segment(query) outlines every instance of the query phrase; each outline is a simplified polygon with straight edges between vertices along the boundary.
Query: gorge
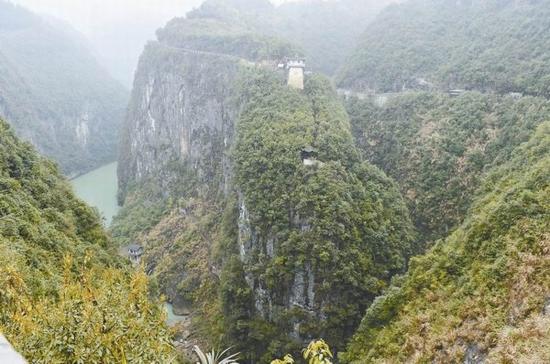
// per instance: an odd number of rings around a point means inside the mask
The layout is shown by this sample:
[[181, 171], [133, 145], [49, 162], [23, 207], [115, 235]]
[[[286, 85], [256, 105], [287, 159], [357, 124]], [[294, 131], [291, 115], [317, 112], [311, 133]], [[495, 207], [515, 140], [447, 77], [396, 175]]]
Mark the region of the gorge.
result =
[[[542, 363], [550, 361], [550, 137], [549, 64], [548, 0], [488, 1], [407, 0], [391, 3], [350, 0], [298, 2], [275, 6], [264, 0], [206, 0], [201, 6], [165, 24], [143, 48], [128, 101], [123, 92], [110, 94], [113, 107], [108, 118], [89, 122], [107, 134], [100, 137], [102, 155], [66, 168], [37, 154], [44, 151], [20, 140], [21, 128], [0, 121], [0, 332], [31, 362], [131, 362], [196, 363], [194, 344], [205, 350], [229, 348], [240, 363], [339, 363]], [[26, 119], [8, 111], [5, 116], [18, 122]], [[104, 87], [112, 91], [119, 88], [103, 78]], [[128, 260], [130, 245], [140, 253]], [[0, 98], [6, 92], [0, 77]]]

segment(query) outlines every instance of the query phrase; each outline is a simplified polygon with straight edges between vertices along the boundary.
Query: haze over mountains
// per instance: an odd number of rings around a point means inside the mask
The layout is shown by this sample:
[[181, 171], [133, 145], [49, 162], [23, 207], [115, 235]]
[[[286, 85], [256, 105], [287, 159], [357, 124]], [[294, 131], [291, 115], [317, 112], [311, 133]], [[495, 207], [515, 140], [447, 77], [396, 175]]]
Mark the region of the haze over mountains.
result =
[[35, 145], [45, 155], [57, 160], [66, 174], [73, 175], [88, 171], [116, 158], [119, 126], [124, 116], [127, 90], [110, 76], [97, 62], [82, 37], [62, 23], [44, 19], [33, 13], [4, 1], [0, 1], [0, 99], [0, 115], [11, 122], [19, 136]]
[[[346, 0], [289, 2], [276, 7], [268, 0], [208, 0], [182, 8], [171, 2], [145, 20], [143, 29], [126, 18], [143, 11], [126, 1], [127, 14], [102, 21], [129, 25], [120, 31], [142, 41], [130, 95], [96, 61], [85, 37], [64, 24], [0, 1], [0, 117], [8, 119], [0, 122], [0, 332], [31, 362], [121, 362], [206, 363], [199, 349], [230, 348], [230, 363], [316, 364], [415, 363], [550, 363], [550, 24], [550, 0], [482, 1], [430, 0], [387, 1]], [[108, 229], [101, 225], [98, 212], [77, 199], [55, 164], [38, 153], [55, 158], [68, 176], [117, 160], [119, 212]], [[54, 10], [75, 14], [60, 2]], [[117, 51], [136, 50], [139, 41]], [[92, 29], [102, 22], [89, 18]], [[95, 14], [83, 7], [81, 15]]]

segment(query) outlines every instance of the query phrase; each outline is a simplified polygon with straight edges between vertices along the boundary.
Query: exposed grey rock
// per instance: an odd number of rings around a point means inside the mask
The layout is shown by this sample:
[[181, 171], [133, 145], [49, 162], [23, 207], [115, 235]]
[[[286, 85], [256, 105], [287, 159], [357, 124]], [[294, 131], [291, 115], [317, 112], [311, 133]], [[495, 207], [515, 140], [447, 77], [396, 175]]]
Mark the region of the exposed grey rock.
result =
[[469, 344], [466, 350], [464, 361], [464, 364], [482, 364], [484, 363], [486, 358], [486, 354], [482, 352], [478, 345], [476, 344]]
[[[147, 46], [140, 60], [128, 113], [123, 132], [119, 172], [120, 188], [123, 195], [130, 183], [141, 181], [153, 176], [159, 177], [162, 184], [167, 187], [179, 179], [181, 173], [192, 173], [197, 179], [201, 194], [217, 193], [212, 188], [228, 194], [231, 166], [228, 156], [233, 137], [235, 120], [239, 111], [232, 99], [234, 85], [239, 73], [240, 65], [236, 58], [208, 53], [199, 53], [170, 47], [155, 41]], [[217, 185], [212, 183], [220, 174], [224, 179]]]
[[550, 297], [547, 297], [544, 304], [542, 312], [543, 315], [548, 316], [550, 315]]

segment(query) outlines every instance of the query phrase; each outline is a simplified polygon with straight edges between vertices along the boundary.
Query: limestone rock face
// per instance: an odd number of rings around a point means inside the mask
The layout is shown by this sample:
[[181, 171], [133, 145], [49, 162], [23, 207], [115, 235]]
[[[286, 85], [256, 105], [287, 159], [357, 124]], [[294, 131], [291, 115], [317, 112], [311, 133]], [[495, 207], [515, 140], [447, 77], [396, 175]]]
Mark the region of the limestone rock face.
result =
[[192, 171], [200, 183], [210, 186], [216, 176], [223, 175], [223, 179], [218, 186], [222, 191], [227, 191], [230, 171], [227, 155], [233, 138], [235, 118], [238, 112], [231, 99], [233, 86], [238, 75], [239, 63], [235, 58], [215, 54], [194, 52], [165, 45], [161, 43], [153, 43], [148, 45], [141, 58], [134, 85], [132, 96], [124, 129], [119, 171], [120, 189], [124, 193], [129, 183], [143, 181], [150, 177], [160, 177], [161, 183], [168, 185], [179, 177], [182, 170]]

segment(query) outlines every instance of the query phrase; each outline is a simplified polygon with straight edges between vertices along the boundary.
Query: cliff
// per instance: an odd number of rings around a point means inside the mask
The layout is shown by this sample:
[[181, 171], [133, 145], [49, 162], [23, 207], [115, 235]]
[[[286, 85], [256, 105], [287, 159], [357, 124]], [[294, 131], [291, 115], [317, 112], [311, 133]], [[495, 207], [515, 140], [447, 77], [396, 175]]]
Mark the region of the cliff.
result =
[[[403, 271], [412, 248], [413, 233], [407, 210], [395, 184], [379, 170], [361, 161], [354, 144], [347, 115], [327, 80], [318, 76], [308, 76], [303, 92], [287, 87], [285, 76], [277, 71], [278, 59], [296, 54], [296, 47], [276, 38], [252, 31], [247, 26], [230, 24], [215, 17], [175, 19], [158, 32], [158, 40], [148, 45], [140, 61], [124, 131], [119, 173], [124, 209], [114, 223], [113, 234], [122, 245], [138, 240], [145, 246], [145, 266], [178, 312], [192, 317], [190, 341], [234, 345], [246, 359], [266, 361], [288, 350], [296, 350], [309, 338], [324, 335], [338, 349], [353, 332], [362, 313], [395, 273]], [[301, 158], [302, 149], [308, 146], [317, 150], [317, 160], [305, 165]]]
[[118, 140], [118, 129], [122, 120], [127, 100], [127, 91], [109, 76], [98, 64], [81, 40], [50, 21], [44, 19], [20, 7], [0, 0], [0, 114], [11, 123], [19, 136], [35, 145], [41, 153], [57, 160], [65, 173], [71, 175], [82, 173], [116, 159]]

